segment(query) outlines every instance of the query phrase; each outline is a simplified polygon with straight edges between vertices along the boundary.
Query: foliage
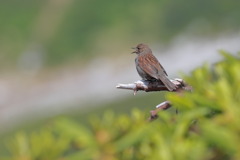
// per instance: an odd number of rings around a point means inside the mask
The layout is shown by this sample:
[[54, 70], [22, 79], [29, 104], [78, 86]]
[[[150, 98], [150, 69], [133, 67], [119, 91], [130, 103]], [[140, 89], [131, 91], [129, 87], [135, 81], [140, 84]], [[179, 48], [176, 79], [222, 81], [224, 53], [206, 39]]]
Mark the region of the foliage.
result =
[[107, 111], [101, 116], [93, 116], [89, 117], [88, 124], [84, 124], [70, 118], [58, 118], [53, 121], [42, 126], [38, 129], [34, 129], [30, 131], [23, 130], [9, 136], [5, 141], [4, 145], [8, 152], [2, 153], [0, 159], [7, 160], [47, 160], [45, 159], [77, 160], [81, 159], [85, 160], [96, 159], [100, 160], [137, 159], [145, 159], [184, 160], [189, 159], [194, 160], [211, 159], [240, 159], [240, 125], [240, 110], [239, 106], [240, 102], [240, 87], [238, 83], [240, 82], [240, 57], [235, 57], [223, 51], [224, 60], [214, 65], [211, 70], [209, 66], [206, 65], [193, 71], [190, 76], [185, 76], [185, 80], [193, 86], [194, 92], [181, 94], [171, 93], [167, 94], [167, 98], [171, 101], [174, 107], [178, 108], [179, 112], [177, 115], [169, 112], [163, 112], [159, 113], [159, 118], [151, 123], [146, 121], [146, 114], [139, 110], [133, 110], [130, 115], [122, 114], [116, 116], [113, 112]]

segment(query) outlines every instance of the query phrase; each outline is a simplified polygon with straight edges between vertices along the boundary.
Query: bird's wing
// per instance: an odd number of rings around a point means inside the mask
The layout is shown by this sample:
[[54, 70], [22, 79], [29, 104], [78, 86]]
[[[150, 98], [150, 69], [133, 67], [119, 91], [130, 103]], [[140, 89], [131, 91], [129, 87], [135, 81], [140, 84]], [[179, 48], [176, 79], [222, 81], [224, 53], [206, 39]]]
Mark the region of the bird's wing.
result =
[[157, 80], [159, 77], [160, 76], [167, 76], [167, 74], [165, 70], [158, 61], [156, 57], [155, 56], [151, 54], [146, 54], [148, 55], [143, 55], [138, 57], [138, 63], [140, 63], [139, 67], [141, 67], [141, 69], [152, 77], [156, 78]]
[[169, 75], [167, 73], [161, 64], [159, 62], [159, 64], [161, 68], [167, 77]]

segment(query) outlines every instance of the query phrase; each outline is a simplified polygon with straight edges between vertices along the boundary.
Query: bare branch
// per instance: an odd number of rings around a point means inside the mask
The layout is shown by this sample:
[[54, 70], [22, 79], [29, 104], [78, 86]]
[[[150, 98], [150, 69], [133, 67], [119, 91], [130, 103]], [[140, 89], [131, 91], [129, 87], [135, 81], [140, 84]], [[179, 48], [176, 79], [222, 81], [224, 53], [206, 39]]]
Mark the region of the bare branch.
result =
[[[160, 81], [153, 81], [143, 80], [139, 80], [135, 82], [130, 84], [118, 84], [116, 87], [116, 88], [121, 89], [133, 90], [134, 91], [134, 95], [140, 90], [147, 92], [154, 91], [169, 91], [165, 85]], [[183, 95], [184, 91], [192, 91], [192, 87], [185, 83], [182, 79], [176, 78], [173, 80], [170, 81], [175, 84], [177, 87], [177, 89], [172, 92], [176, 92]], [[149, 119], [150, 121], [155, 119], [158, 117], [157, 113], [162, 110], [165, 110], [171, 107], [172, 106], [170, 102], [169, 101], [165, 101], [158, 105], [157, 105], [155, 110], [150, 111], [150, 115]]]
[[[115, 87], [119, 89], [124, 89], [133, 90], [135, 95], [137, 91], [141, 90], [146, 92], [155, 91], [168, 91], [168, 90], [161, 81], [151, 81], [143, 80], [139, 80], [135, 82], [130, 84], [119, 84]], [[186, 83], [181, 79], [177, 78], [173, 80], [170, 80], [177, 86], [177, 90], [175, 90], [175, 92], [179, 92], [180, 90], [191, 90], [191, 88], [189, 89], [188, 85], [186, 85]]]
[[155, 110], [150, 111], [150, 115], [149, 119], [150, 121], [155, 119], [159, 117], [158, 116], [157, 113], [162, 110], [165, 110], [171, 107], [171, 105], [170, 101], [167, 101], [163, 102], [161, 104], [157, 105]]

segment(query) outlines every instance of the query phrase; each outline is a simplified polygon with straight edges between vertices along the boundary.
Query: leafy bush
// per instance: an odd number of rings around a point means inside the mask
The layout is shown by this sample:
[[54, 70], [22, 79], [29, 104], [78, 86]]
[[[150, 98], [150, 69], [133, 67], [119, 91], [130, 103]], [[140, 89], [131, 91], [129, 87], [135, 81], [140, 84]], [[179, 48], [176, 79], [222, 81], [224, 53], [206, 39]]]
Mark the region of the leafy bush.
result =
[[139, 110], [134, 109], [130, 115], [115, 115], [113, 112], [107, 111], [101, 117], [97, 116], [90, 117], [88, 123], [84, 125], [70, 118], [57, 118], [51, 123], [46, 124], [37, 129], [29, 131], [20, 131], [11, 136], [5, 141], [4, 146], [9, 152], [2, 153], [0, 159], [9, 160], [50, 160], [57, 159], [82, 160], [98, 159], [96, 160], [143, 159], [184, 160], [188, 159], [195, 160], [209, 159], [214, 160], [225, 159], [240, 159], [240, 106], [240, 88], [239, 84], [240, 80], [240, 63], [239, 56], [235, 57], [227, 53], [223, 52], [224, 60], [214, 65], [211, 70], [207, 65], [194, 70], [190, 76], [185, 76], [185, 80], [193, 86], [194, 92], [181, 94], [171, 93], [167, 93], [167, 99], [171, 101], [174, 107], [178, 108], [180, 114], [175, 114], [168, 112], [163, 112], [159, 113], [159, 118], [151, 123], [146, 120], [146, 114]]

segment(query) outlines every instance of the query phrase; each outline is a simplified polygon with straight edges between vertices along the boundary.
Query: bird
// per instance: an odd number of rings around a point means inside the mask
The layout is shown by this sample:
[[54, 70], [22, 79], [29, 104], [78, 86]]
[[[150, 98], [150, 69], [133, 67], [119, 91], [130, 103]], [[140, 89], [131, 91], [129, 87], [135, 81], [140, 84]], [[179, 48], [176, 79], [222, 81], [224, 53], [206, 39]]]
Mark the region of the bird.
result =
[[153, 54], [151, 49], [150, 49], [148, 45], [141, 43], [135, 47], [131, 48], [136, 50], [131, 53], [136, 53], [137, 57], [135, 59], [135, 63], [137, 71], [139, 75], [143, 80], [147, 80], [151, 81], [155, 80], [160, 80], [166, 87], [169, 91], [173, 91], [177, 88], [175, 84], [170, 81], [167, 76], [168, 76], [167, 72], [165, 70], [158, 60]]

